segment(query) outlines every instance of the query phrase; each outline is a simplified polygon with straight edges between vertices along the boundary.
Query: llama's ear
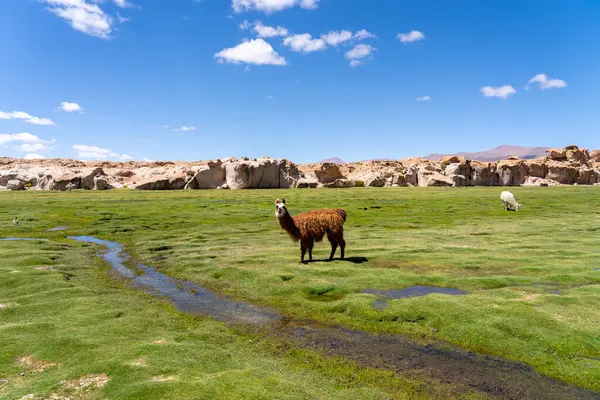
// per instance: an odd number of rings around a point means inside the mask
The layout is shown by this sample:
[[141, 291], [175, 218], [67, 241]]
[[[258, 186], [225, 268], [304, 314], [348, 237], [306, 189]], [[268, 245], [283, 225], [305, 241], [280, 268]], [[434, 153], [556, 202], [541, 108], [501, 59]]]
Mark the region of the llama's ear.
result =
[[280, 200], [278, 199], [276, 199], [275, 203], [276, 205], [280, 203]]
[[285, 199], [282, 199], [282, 203], [285, 205], [286, 202]]

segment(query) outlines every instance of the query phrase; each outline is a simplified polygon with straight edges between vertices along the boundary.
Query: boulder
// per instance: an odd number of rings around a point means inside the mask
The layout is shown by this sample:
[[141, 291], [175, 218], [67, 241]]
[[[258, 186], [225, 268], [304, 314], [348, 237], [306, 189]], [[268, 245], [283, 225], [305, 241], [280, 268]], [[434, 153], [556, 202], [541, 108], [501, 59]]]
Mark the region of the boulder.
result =
[[496, 172], [496, 163], [489, 162], [471, 161], [470, 165], [471, 169], [471, 175], [470, 184], [476, 186], [494, 186], [499, 185], [499, 178]]
[[96, 188], [96, 178], [105, 175], [105, 173], [102, 167], [98, 167], [91, 170], [87, 170], [82, 172], [81, 185], [83, 189], [91, 190]]
[[25, 190], [26, 189], [25, 185], [22, 181], [14, 179], [9, 181], [8, 181], [6, 185], [6, 189], [13, 191]]
[[528, 174], [528, 168], [527, 164], [523, 161], [519, 160], [501, 160], [496, 165], [496, 171], [499, 177], [499, 181], [500, 185], [505, 186], [516, 186], [520, 185], [524, 183]]
[[313, 172], [316, 177], [321, 184], [333, 183], [337, 180], [346, 178], [341, 174], [341, 172], [338, 165], [334, 163], [321, 163]]
[[268, 188], [279, 188], [279, 166], [276, 160], [269, 158], [262, 158], [255, 161], [247, 160], [238, 160], [225, 163], [226, 182], [231, 189]]
[[81, 177], [73, 172], [67, 172], [53, 179], [54, 181], [53, 190], [61, 191], [72, 190], [81, 188]]
[[201, 166], [193, 170], [192, 169], [193, 176], [187, 183], [184, 188], [188, 190], [193, 189], [214, 189], [223, 185], [226, 180], [226, 176], [225, 169], [221, 162], [209, 162], [206, 166]]
[[438, 161], [441, 166], [447, 166], [451, 164], [466, 164], [468, 161], [465, 157], [452, 155], [453, 156], [442, 156]]
[[546, 178], [557, 181], [562, 184], [572, 184], [577, 182], [579, 175], [579, 171], [578, 166], [569, 163], [553, 161], [549, 161], [548, 164], [548, 173]]
[[420, 181], [420, 186], [455, 186], [455, 180], [451, 177], [442, 174], [438, 172], [434, 172], [427, 176], [427, 180], [425, 185], [421, 185]]
[[417, 176], [418, 186], [433, 186], [429, 183], [429, 179], [432, 175], [437, 174], [441, 175], [437, 169], [433, 165], [429, 164], [417, 165]]
[[162, 174], [148, 177], [136, 182], [132, 185], [130, 187], [137, 190], [180, 190], [184, 188], [188, 180], [187, 173], [182, 173], [167, 175]]
[[523, 184], [523, 186], [554, 186], [559, 185], [559, 183], [555, 181], [550, 179], [546, 179], [538, 177], [528, 176]]
[[313, 179], [305, 177], [301, 177], [297, 182], [296, 187], [299, 188], [316, 188], [319, 184], [319, 182], [314, 177]]
[[547, 176], [548, 170], [546, 162], [548, 158], [544, 157], [542, 158], [525, 161], [528, 167], [528, 176], [543, 178]]
[[465, 161], [458, 163], [452, 163], [446, 166], [444, 173], [445, 175], [450, 176], [455, 175], [459, 175], [463, 177], [460, 186], [467, 186], [471, 185], [472, 167], [471, 169], [470, 161]]
[[591, 168], [587, 167], [581, 167], [578, 171], [578, 175], [577, 182], [575, 182], [579, 184], [592, 185], [597, 182], [600, 176], [599, 176], [597, 171]]
[[548, 156], [549, 159], [557, 161], [563, 161], [567, 159], [566, 154], [566, 150], [564, 149], [552, 148], [547, 150]]
[[344, 188], [355, 187], [356, 185], [356, 181], [354, 181], [346, 179], [338, 179], [333, 182], [328, 183], [323, 185], [324, 187], [331, 188]]
[[404, 176], [405, 180], [405, 184], [408, 186], [418, 186], [418, 166], [413, 164], [406, 168]]
[[583, 164], [587, 164], [590, 158], [590, 155], [587, 149], [580, 149], [576, 146], [572, 145], [565, 148], [566, 152], [566, 157], [568, 161], [575, 162]]

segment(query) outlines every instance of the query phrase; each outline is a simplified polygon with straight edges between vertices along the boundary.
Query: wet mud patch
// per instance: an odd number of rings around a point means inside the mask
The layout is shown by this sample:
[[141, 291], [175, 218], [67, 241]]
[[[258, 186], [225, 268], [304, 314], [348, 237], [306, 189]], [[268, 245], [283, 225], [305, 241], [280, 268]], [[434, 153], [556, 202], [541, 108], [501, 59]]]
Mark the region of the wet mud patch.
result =
[[401, 289], [390, 289], [386, 290], [370, 289], [365, 289], [360, 293], [372, 294], [374, 295], [391, 299], [396, 299], [425, 296], [431, 294], [458, 295], [464, 295], [468, 293], [465, 291], [453, 288], [426, 286], [413, 286]]
[[234, 301], [224, 296], [220, 296], [205, 288], [190, 282], [172, 278], [159, 272], [154, 268], [139, 264], [134, 268], [127, 265], [131, 258], [124, 250], [124, 246], [116, 242], [98, 239], [91, 236], [68, 237], [79, 242], [99, 244], [107, 249], [100, 252], [100, 256], [111, 265], [112, 269], [124, 277], [131, 280], [135, 286], [171, 300], [178, 310], [190, 313], [195, 313], [211, 317], [223, 322], [232, 323], [255, 324], [260, 325], [278, 321], [279, 317], [276, 313], [256, 307], [248, 303]]

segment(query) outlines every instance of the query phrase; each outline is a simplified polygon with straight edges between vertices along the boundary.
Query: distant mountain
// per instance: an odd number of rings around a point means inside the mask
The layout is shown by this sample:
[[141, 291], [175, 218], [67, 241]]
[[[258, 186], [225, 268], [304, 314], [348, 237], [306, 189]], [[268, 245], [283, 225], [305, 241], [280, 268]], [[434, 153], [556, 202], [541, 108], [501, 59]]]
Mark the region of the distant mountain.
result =
[[517, 156], [523, 159], [534, 159], [546, 155], [546, 151], [549, 147], [526, 147], [507, 145], [502, 145], [489, 150], [477, 152], [461, 152], [453, 154], [430, 154], [422, 158], [433, 160], [437, 160], [444, 156], [451, 155], [462, 156], [468, 159], [482, 161], [496, 161], [504, 159], [510, 156]]
[[319, 162], [322, 163], [333, 163], [343, 165], [347, 164], [347, 162], [341, 159], [336, 157], [331, 157], [333, 158], [328, 158], [321, 161]]

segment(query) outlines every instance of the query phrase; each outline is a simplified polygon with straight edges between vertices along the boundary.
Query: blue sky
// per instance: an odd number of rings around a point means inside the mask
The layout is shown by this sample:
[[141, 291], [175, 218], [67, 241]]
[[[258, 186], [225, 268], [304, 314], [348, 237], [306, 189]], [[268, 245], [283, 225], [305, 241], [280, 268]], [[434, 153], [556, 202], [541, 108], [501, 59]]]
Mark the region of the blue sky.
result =
[[600, 0], [200, 0], [0, 0], [0, 156], [95, 159], [197, 160], [235, 156], [288, 158], [296, 162], [309, 162], [335, 156], [348, 160], [407, 157], [435, 152], [477, 151], [503, 144], [530, 146], [562, 146], [573, 143], [590, 148], [600, 148]]

